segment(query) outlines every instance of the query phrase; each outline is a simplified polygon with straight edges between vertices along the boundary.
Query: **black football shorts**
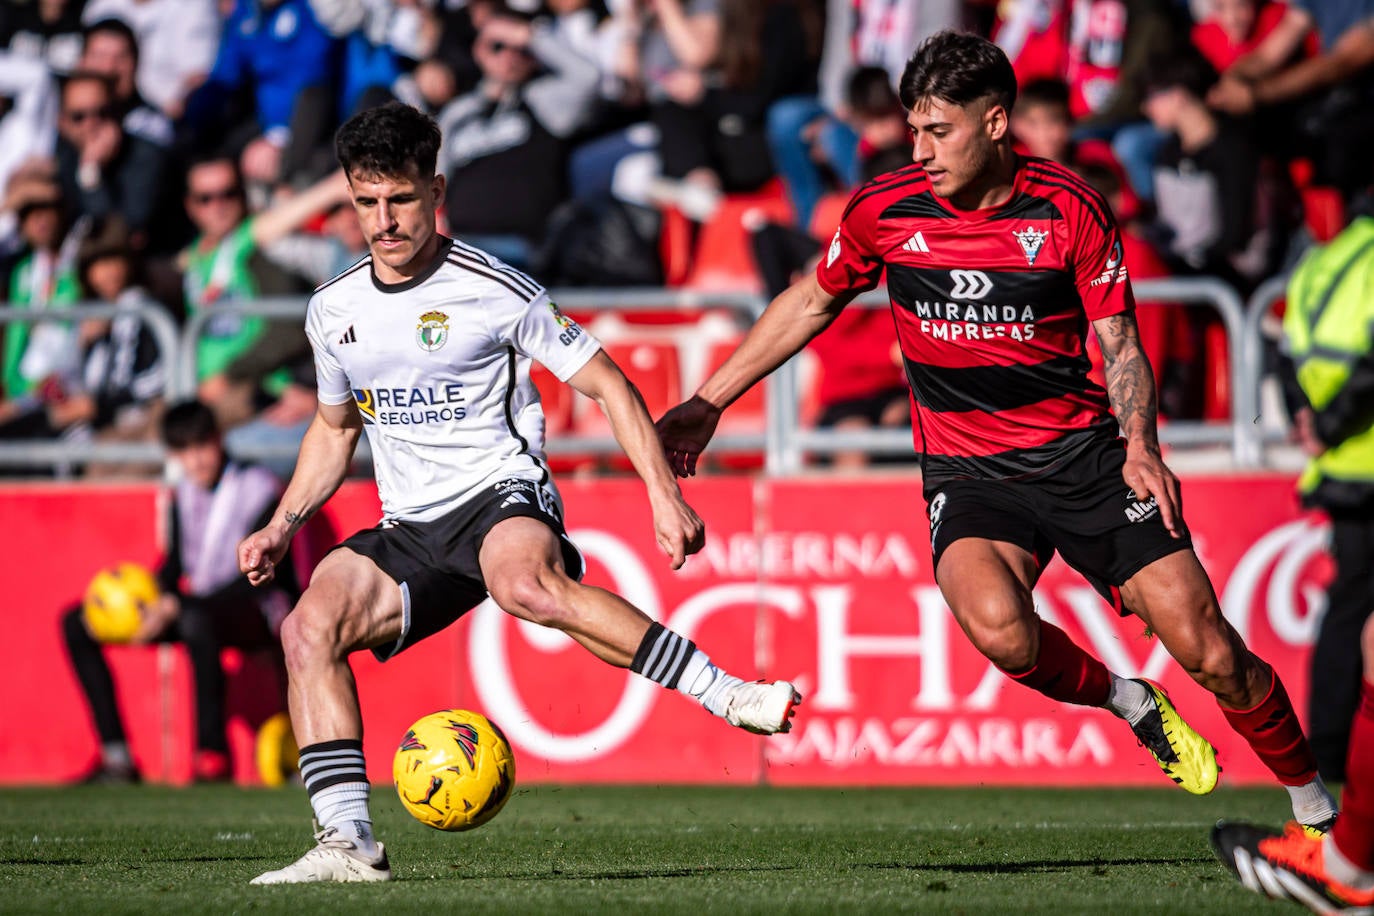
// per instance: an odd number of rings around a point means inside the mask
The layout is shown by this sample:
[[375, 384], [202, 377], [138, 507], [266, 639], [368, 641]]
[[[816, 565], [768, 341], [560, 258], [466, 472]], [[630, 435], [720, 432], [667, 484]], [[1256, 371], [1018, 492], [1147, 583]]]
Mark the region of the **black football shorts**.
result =
[[488, 493], [471, 500], [433, 522], [392, 522], [358, 532], [339, 545], [373, 561], [402, 588], [404, 618], [401, 635], [394, 643], [372, 649], [375, 656], [384, 662], [419, 641], [443, 629], [483, 601], [488, 593], [478, 562], [484, 537], [496, 524], [511, 517], [530, 517], [546, 523], [560, 538], [564, 567], [571, 577], [580, 580], [586, 569], [581, 554], [565, 532], [557, 499], [536, 482], [510, 478], [493, 485]]
[[935, 567], [947, 547], [958, 539], [973, 537], [1012, 543], [1032, 554], [1042, 572], [1056, 551], [1122, 615], [1128, 612], [1122, 605], [1119, 587], [1145, 566], [1169, 554], [1193, 547], [1189, 534], [1174, 539], [1164, 526], [1153, 497], [1141, 503], [1122, 478], [1126, 449], [1119, 439], [1092, 445], [1051, 473], [1028, 480], [953, 480], [939, 487], [927, 502]]

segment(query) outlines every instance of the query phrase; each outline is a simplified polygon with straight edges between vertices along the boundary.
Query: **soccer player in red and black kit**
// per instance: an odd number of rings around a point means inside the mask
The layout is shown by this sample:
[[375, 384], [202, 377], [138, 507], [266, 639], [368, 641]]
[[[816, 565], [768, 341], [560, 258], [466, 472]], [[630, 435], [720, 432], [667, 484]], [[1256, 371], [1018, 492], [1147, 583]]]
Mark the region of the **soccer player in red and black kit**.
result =
[[[1157, 438], [1155, 380], [1140, 343], [1120, 238], [1107, 202], [1073, 173], [1049, 161], [1016, 155], [1007, 122], [1017, 93], [1013, 70], [999, 47], [976, 36], [946, 31], [930, 37], [907, 63], [899, 88], [914, 140], [913, 164], [875, 179], [856, 191], [817, 270], [776, 297], [730, 358], [687, 400], [658, 421], [659, 436], [678, 475], [691, 475], [725, 408], [821, 332], [853, 297], [885, 279], [912, 394], [914, 435], [921, 457], [937, 582], [953, 614], [973, 644], [1011, 678], [1058, 701], [1106, 708], [1126, 720], [1166, 774], [1195, 795], [1213, 790], [1218, 773], [1213, 747], [1185, 723], [1157, 685], [1118, 677], [1035, 612], [1031, 588], [1056, 549], [1120, 611], [1140, 616], [1194, 680], [1216, 695], [1224, 716], [1289, 791], [1298, 823], [1324, 832], [1336, 812], [1285, 690], [1270, 666], [1252, 654], [1224, 618], [1183, 523], [1178, 481], [1161, 460]], [[1107, 390], [1090, 381], [1085, 344], [1090, 323], [1105, 357]]]

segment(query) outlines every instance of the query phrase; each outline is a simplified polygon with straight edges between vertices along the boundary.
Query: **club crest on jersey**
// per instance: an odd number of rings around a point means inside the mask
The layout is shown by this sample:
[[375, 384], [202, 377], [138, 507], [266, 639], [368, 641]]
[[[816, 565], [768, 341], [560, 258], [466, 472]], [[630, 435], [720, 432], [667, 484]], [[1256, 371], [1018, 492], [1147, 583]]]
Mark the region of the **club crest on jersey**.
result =
[[1029, 225], [1026, 229], [1012, 232], [1019, 243], [1029, 265], [1034, 265], [1048, 232], [1035, 229]]
[[421, 349], [432, 352], [444, 347], [449, 335], [448, 317], [445, 313], [436, 310], [422, 314], [416, 331], [416, 340]]

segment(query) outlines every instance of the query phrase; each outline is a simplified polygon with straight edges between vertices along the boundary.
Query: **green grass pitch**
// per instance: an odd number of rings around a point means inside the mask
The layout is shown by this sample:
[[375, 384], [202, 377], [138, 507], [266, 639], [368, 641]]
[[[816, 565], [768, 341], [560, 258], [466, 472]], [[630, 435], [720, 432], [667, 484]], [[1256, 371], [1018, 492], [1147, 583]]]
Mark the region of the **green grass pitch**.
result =
[[1209, 914], [1298, 912], [1293, 905], [1266, 901], [1240, 887], [1213, 857], [1207, 843], [1208, 828], [1220, 816], [1278, 824], [1289, 814], [1281, 788], [1222, 790], [1200, 799], [1169, 787], [1135, 790], [963, 789], [801, 789], [521, 786], [496, 820], [476, 831], [447, 835], [417, 824], [404, 813], [389, 786], [374, 787], [377, 831], [389, 848], [395, 879], [391, 884], [250, 888], [249, 878], [293, 859], [309, 847], [309, 806], [302, 789], [252, 790], [215, 787], [0, 789], [0, 914], [121, 913], [443, 914], [466, 913], [880, 913]]

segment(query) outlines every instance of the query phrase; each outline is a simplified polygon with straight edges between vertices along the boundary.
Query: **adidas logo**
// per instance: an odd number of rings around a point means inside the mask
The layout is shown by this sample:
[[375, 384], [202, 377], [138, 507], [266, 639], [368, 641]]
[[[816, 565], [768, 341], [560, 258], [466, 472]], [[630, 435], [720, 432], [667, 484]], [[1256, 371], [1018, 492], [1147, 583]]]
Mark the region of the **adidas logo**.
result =
[[930, 251], [920, 231], [916, 231], [902, 246], [904, 250], [920, 253], [929, 253]]
[[345, 344], [355, 342], [357, 340], [353, 324], [347, 330], [338, 341], [339, 344]]
[[520, 504], [529, 505], [531, 501], [522, 494], [517, 492], [510, 495], [500, 504], [499, 508], [503, 509], [514, 504]]

